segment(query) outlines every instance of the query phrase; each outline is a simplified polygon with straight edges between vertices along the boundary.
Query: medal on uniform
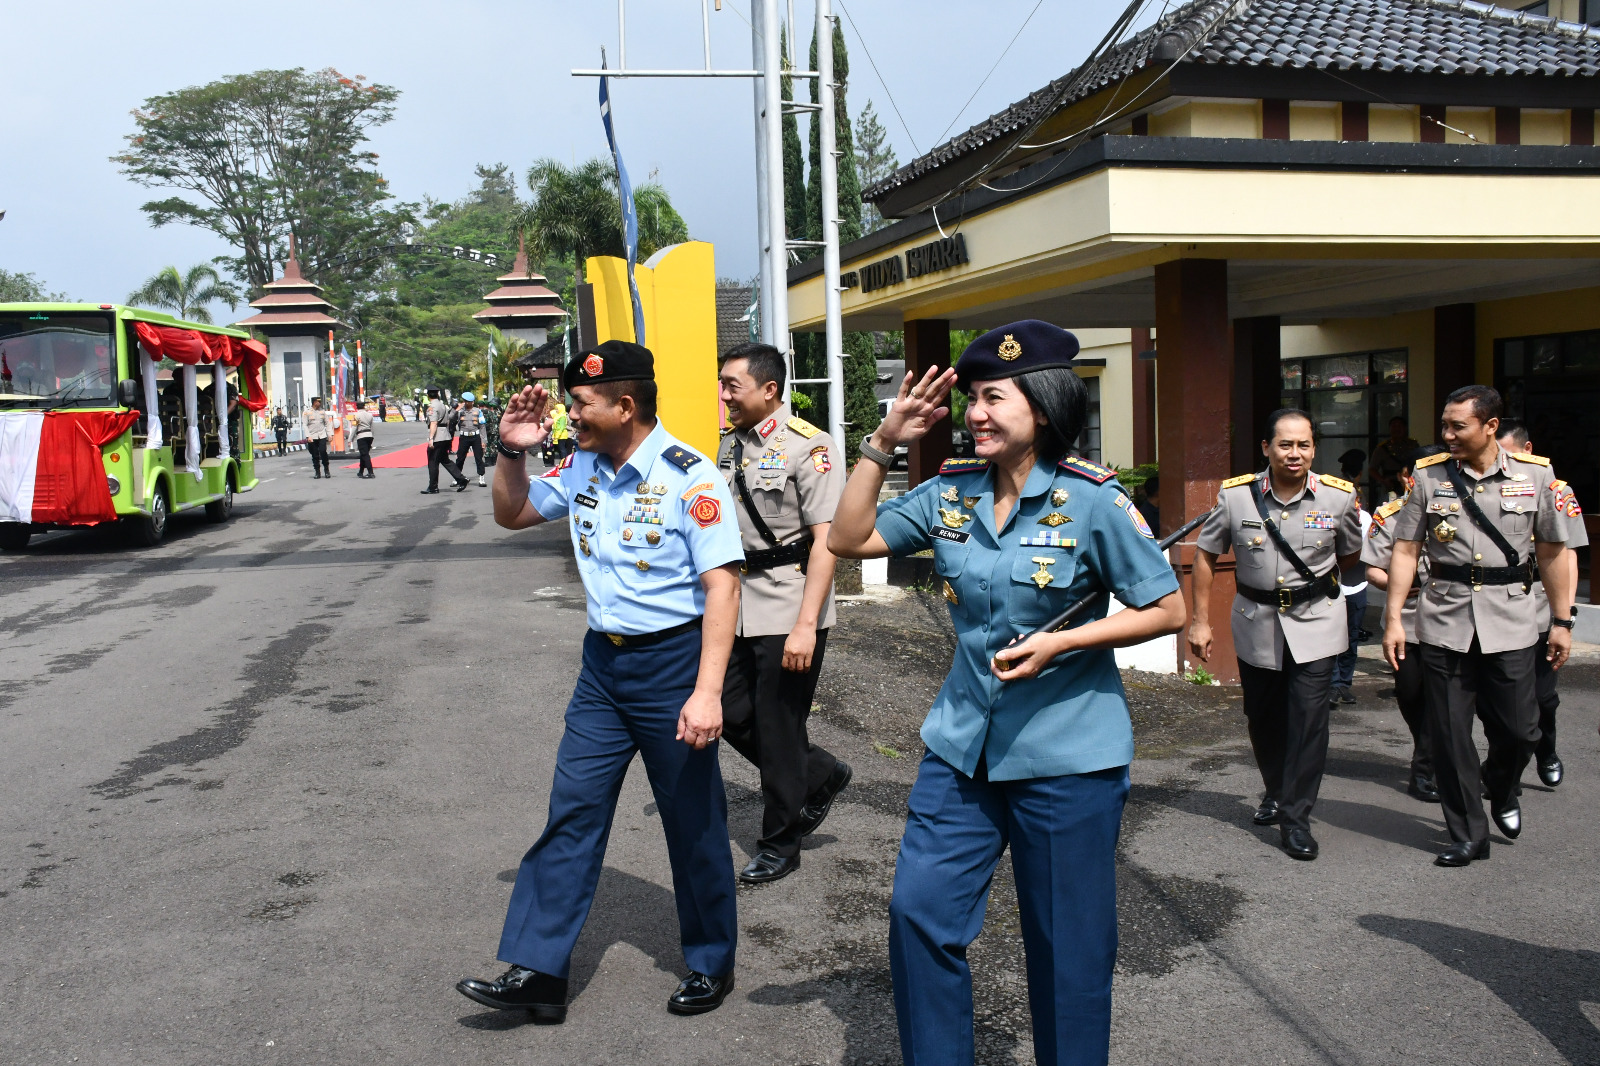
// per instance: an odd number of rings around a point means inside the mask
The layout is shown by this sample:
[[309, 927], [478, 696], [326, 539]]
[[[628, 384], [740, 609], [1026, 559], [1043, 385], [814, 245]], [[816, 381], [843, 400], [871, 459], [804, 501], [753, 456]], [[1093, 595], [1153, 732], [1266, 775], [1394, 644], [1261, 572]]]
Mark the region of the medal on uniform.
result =
[[622, 539], [625, 541], [631, 541], [633, 536], [633, 530], [630, 528], [625, 528], [622, 533]]
[[970, 497], [963, 496], [961, 501], [963, 506], [970, 510], [975, 509], [981, 498], [976, 496]]
[[598, 475], [593, 475], [588, 479], [590, 484], [598, 484], [599, 480]]
[[662, 535], [656, 531], [652, 530], [646, 532], [645, 537], [647, 543], [654, 545], [659, 543]]
[[644, 495], [649, 493], [650, 489], [649, 483], [641, 481], [636, 487], [636, 493], [640, 495]]
[[1457, 533], [1457, 529], [1447, 521], [1441, 521], [1433, 530], [1433, 535], [1438, 542], [1442, 544], [1447, 544], [1453, 542]]
[[943, 508], [939, 508], [940, 519], [944, 526], [953, 529], [961, 529], [965, 523], [971, 520], [971, 515], [963, 514], [958, 511]]
[[1052, 527], [1053, 528], [1072, 520], [1068, 517], [1063, 515], [1058, 512], [1053, 512], [1038, 519], [1038, 523]]
[[666, 495], [667, 487], [664, 483], [662, 484], [656, 484], [650, 488], [650, 492], [658, 496]]
[[947, 502], [954, 503], [960, 499], [960, 495], [956, 487], [952, 485], [940, 494], [940, 498]]
[[1050, 498], [1052, 506], [1059, 506], [1065, 503], [1069, 499], [1069, 494], [1066, 489], [1059, 488], [1052, 490]]
[[1039, 565], [1039, 570], [1029, 576], [1041, 590], [1052, 583], [1053, 575], [1047, 568], [1056, 562], [1056, 558], [1046, 557], [1032, 557], [1031, 561]]
[[579, 546], [583, 555], [588, 556], [591, 554], [589, 545], [586, 534], [580, 533], [579, 540]]
[[650, 565], [647, 560], [640, 558], [642, 559], [637, 560], [636, 565], [637, 569], [641, 572], [645, 572], [650, 569]]
[[953, 605], [959, 605], [959, 598], [947, 579], [943, 583], [942, 593], [944, 598]]

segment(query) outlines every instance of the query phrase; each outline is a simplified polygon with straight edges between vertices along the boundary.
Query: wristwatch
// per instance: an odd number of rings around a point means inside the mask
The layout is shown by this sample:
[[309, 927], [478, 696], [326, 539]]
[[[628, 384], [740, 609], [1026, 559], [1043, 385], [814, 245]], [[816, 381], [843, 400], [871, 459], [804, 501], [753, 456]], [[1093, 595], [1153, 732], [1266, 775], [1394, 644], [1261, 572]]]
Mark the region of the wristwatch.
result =
[[1552, 619], [1552, 625], [1561, 627], [1570, 631], [1574, 629], [1576, 624], [1574, 619], [1569, 618], [1567, 619]]
[[524, 451], [507, 448], [503, 443], [496, 441], [496, 448], [498, 453], [512, 460], [522, 459], [526, 455]]
[[861, 456], [886, 468], [892, 467], [893, 459], [892, 454], [882, 451], [871, 444], [870, 437], [863, 437], [858, 444], [859, 452]]

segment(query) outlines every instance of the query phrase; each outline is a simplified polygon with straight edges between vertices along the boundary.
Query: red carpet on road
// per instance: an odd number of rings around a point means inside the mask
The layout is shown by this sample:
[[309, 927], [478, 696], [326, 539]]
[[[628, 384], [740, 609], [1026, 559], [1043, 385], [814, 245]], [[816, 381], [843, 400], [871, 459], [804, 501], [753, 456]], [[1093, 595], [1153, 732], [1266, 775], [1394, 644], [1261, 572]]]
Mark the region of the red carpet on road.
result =
[[[372, 457], [373, 468], [425, 468], [427, 464], [427, 453], [428, 447], [424, 442], [412, 446]], [[343, 465], [342, 469], [351, 470], [358, 469], [359, 463]]]

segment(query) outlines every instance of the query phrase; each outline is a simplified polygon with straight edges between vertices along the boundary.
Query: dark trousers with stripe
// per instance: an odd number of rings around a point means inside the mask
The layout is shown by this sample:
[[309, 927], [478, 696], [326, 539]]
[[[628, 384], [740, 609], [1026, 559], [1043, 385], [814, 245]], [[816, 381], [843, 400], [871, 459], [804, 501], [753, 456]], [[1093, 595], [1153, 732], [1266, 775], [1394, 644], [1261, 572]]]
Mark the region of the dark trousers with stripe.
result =
[[[1489, 827], [1481, 792], [1486, 789], [1491, 801], [1499, 802], [1514, 793], [1538, 739], [1538, 712], [1534, 690], [1536, 646], [1498, 653], [1483, 653], [1475, 637], [1468, 651], [1462, 652], [1424, 643], [1419, 646], [1424, 670], [1424, 685], [1434, 747], [1434, 770], [1446, 824], [1453, 841], [1480, 841], [1488, 838]], [[1474, 716], [1482, 721], [1490, 751], [1481, 766], [1473, 734]]]
[[701, 635], [697, 628], [645, 647], [618, 647], [593, 630], [584, 639], [581, 674], [565, 715], [566, 728], [558, 748], [546, 828], [521, 861], [497, 954], [501, 960], [563, 978], [568, 975], [571, 953], [592, 904], [624, 775], [636, 752], [642, 756], [667, 842], [683, 955], [691, 970], [721, 977], [733, 970], [737, 935], [735, 886], [725, 798], [716, 742], [698, 751], [675, 738], [679, 713], [692, 692], [698, 671]]
[[932, 753], [925, 754], [908, 803], [908, 818], [897, 861], [890, 910], [889, 951], [898, 1024], [905, 1066], [971, 1066], [975, 1056], [972, 982], [966, 949], [981, 932], [990, 884], [1002, 853], [1010, 846], [1024, 942], [1035, 1059], [1040, 1066], [1105, 1066], [1109, 1053], [1112, 981], [1117, 945], [1115, 850], [1130, 782], [1126, 766], [1075, 775], [996, 782], [968, 777]]
[[1298, 663], [1286, 646], [1282, 671], [1239, 662], [1244, 706], [1250, 740], [1267, 796], [1279, 801], [1283, 828], [1308, 828], [1324, 773], [1329, 742], [1329, 697], [1335, 658], [1331, 656], [1306, 663]]

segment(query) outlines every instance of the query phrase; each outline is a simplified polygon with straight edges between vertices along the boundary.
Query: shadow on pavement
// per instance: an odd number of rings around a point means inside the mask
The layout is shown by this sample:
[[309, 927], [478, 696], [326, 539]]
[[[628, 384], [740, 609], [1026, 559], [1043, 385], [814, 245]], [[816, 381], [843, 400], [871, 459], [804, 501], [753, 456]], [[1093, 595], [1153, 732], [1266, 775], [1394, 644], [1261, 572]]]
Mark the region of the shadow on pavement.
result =
[[1437, 922], [1372, 914], [1359, 917], [1360, 927], [1384, 937], [1415, 946], [1433, 956], [1440, 963], [1484, 985], [1556, 1048], [1571, 1064], [1600, 1062], [1600, 1032], [1584, 1013], [1581, 1003], [1594, 1000], [1600, 985], [1600, 952], [1547, 947]]

